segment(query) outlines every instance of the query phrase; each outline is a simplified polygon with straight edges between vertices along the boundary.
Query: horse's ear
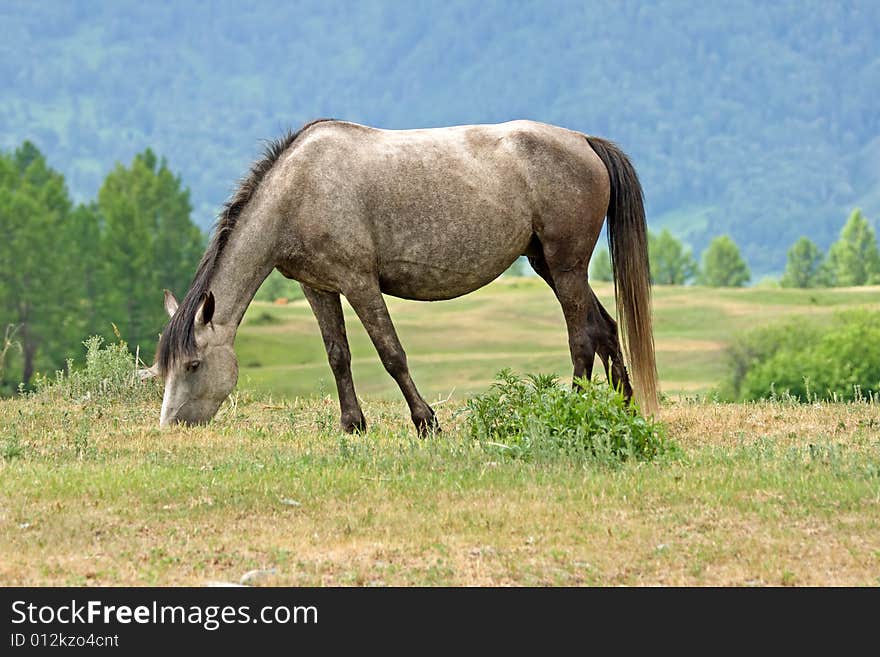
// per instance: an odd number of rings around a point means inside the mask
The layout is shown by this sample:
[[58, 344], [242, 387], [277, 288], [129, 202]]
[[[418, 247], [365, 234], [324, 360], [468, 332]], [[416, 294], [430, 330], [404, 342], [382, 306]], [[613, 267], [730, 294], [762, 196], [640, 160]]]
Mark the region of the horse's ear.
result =
[[158, 376], [158, 363], [154, 363], [151, 367], [143, 369], [138, 369], [137, 372], [139, 379], [142, 381], [154, 378]]
[[215, 308], [215, 301], [213, 293], [209, 291], [209, 292], [203, 294], [201, 303], [196, 315], [205, 326], [211, 322]]
[[164, 306], [167, 313], [169, 317], [173, 317], [178, 307], [178, 302], [172, 292], [165, 288], [164, 293]]

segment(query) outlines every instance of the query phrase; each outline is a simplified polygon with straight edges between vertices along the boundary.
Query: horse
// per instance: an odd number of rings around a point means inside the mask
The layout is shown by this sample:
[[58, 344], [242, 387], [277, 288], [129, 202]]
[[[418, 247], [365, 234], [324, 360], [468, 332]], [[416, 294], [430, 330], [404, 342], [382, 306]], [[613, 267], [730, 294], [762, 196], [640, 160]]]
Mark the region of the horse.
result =
[[[608, 380], [631, 402], [634, 394], [623, 355], [625, 350], [635, 386], [635, 404], [643, 414], [657, 410], [657, 381], [650, 302], [650, 283], [643, 190], [631, 161], [613, 142], [553, 125], [523, 120], [487, 125], [467, 125], [430, 129], [386, 130], [334, 119], [320, 119], [269, 143], [220, 213], [211, 239], [182, 303], [166, 290], [164, 305], [170, 319], [162, 332], [152, 370], [165, 380], [159, 425], [208, 423], [237, 383], [238, 369], [233, 345], [237, 329], [258, 288], [274, 268], [299, 283], [318, 323], [337, 389], [344, 432], [363, 432], [367, 425], [352, 380], [349, 349], [340, 297], [344, 295], [366, 330], [384, 366], [403, 394], [419, 436], [440, 430], [435, 413], [417, 390], [382, 294], [425, 301], [453, 299], [489, 284], [523, 254], [557, 297], [565, 319], [575, 384], [591, 377], [595, 355], [601, 358]], [[606, 216], [620, 334], [617, 322], [598, 300], [588, 282], [588, 265]]]

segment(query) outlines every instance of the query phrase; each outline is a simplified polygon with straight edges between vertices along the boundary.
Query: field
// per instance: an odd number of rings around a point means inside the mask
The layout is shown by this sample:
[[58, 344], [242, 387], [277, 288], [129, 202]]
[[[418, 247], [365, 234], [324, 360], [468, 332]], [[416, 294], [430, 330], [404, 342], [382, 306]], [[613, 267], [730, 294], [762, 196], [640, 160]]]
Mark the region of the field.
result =
[[[498, 370], [506, 366], [521, 371], [555, 372], [568, 377], [571, 369], [563, 316], [551, 290], [539, 279], [533, 278], [504, 278], [468, 296], [451, 301], [428, 303], [386, 298], [415, 380], [426, 400], [459, 398], [484, 390]], [[756, 326], [798, 315], [830, 319], [835, 311], [856, 306], [880, 309], [880, 287], [823, 290], [717, 289], [686, 287], [656, 287], [654, 296], [655, 334], [662, 391], [674, 396], [708, 392], [725, 374], [724, 347], [733, 335]], [[240, 387], [287, 398], [336, 393], [317, 325], [305, 299], [282, 306], [263, 303], [252, 304], [235, 343], [241, 367]], [[401, 397], [394, 383], [383, 369], [368, 338], [352, 310], [346, 306], [347, 327], [351, 344], [356, 389], [363, 398], [396, 400]], [[613, 307], [613, 290], [610, 283], [593, 285], [600, 299], [610, 311]]]
[[659, 289], [656, 294], [656, 331], [665, 401], [660, 415], [681, 454], [653, 462], [602, 466], [549, 456], [523, 462], [468, 438], [461, 409], [468, 394], [483, 391], [499, 368], [569, 373], [561, 315], [553, 298], [536, 280], [503, 280], [463, 300], [433, 304], [390, 302], [418, 384], [436, 406], [445, 433], [427, 440], [417, 439], [401, 401], [355, 320], [350, 323], [356, 380], [371, 427], [366, 436], [350, 437], [337, 431], [338, 411], [315, 320], [301, 303], [252, 306], [236, 345], [243, 368], [239, 389], [209, 427], [157, 429], [158, 395], [146, 401], [61, 403], [38, 398], [0, 402], [0, 585], [175, 585], [241, 581], [278, 585], [880, 585], [880, 408], [874, 403], [800, 405], [782, 401], [742, 404], [718, 404], [702, 396], [723, 375], [723, 344], [740, 330], [799, 313], [829, 317], [835, 309], [880, 303], [878, 289], [820, 291]]

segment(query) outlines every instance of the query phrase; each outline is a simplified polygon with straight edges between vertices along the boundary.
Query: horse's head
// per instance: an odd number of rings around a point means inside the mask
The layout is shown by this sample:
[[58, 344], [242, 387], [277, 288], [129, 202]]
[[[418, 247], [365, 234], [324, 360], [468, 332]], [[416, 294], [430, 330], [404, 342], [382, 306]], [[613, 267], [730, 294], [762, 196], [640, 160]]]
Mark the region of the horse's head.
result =
[[[164, 393], [159, 426], [166, 426], [177, 423], [194, 424], [206, 423], [213, 418], [219, 407], [236, 385], [238, 373], [237, 361], [232, 345], [232, 338], [223, 328], [212, 323], [214, 308], [214, 296], [210, 291], [202, 295], [191, 319], [175, 317], [179, 304], [172, 293], [165, 290], [165, 308], [172, 320], [166, 327], [160, 342], [160, 349], [172, 350], [174, 357], [165, 357], [164, 378]], [[174, 339], [184, 331], [189, 334], [186, 352], [181, 354], [179, 350], [182, 345]], [[191, 329], [180, 325], [182, 321], [191, 322]]]

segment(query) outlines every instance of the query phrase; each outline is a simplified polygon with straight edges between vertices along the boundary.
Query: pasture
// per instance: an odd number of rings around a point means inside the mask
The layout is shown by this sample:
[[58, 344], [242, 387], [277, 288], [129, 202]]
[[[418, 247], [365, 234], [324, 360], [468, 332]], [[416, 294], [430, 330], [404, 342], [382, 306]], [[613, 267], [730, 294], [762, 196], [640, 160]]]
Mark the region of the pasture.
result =
[[[499, 369], [507, 367], [523, 372], [554, 372], [570, 378], [571, 366], [561, 308], [550, 290], [538, 277], [504, 278], [458, 300], [428, 303], [385, 297], [407, 355], [413, 377], [428, 402], [451, 395], [459, 399], [484, 390]], [[821, 289], [720, 289], [658, 286], [654, 288], [654, 328], [661, 388], [666, 395], [679, 396], [708, 392], [725, 375], [724, 347], [736, 333], [796, 315], [830, 319], [835, 311], [853, 307], [880, 308], [880, 287]], [[240, 367], [239, 387], [285, 398], [336, 393], [316, 322], [304, 298], [282, 306], [265, 303], [252, 303], [235, 343]], [[358, 393], [364, 398], [400, 400], [399, 389], [383, 369], [373, 347], [353, 311], [343, 302], [352, 354], [352, 368]], [[613, 309], [613, 286], [609, 283], [592, 284], [605, 308]], [[594, 376], [602, 369], [597, 360]]]
[[[796, 314], [827, 317], [839, 308], [880, 305], [879, 289], [817, 290], [660, 288], [655, 291], [655, 327], [663, 401], [661, 417], [681, 453], [654, 462], [601, 466], [549, 455], [524, 462], [466, 437], [461, 409], [468, 395], [484, 391], [499, 368], [570, 374], [561, 311], [549, 290], [537, 279], [504, 279], [459, 300], [429, 304], [388, 299], [417, 384], [436, 408], [444, 434], [423, 441], [416, 437], [403, 402], [355, 318], [348, 317], [355, 380], [370, 427], [363, 437], [339, 433], [335, 391], [315, 321], [305, 303], [251, 305], [236, 344], [242, 370], [238, 390], [208, 427], [157, 429], [160, 400], [63, 403], [37, 398], [0, 401], [0, 585], [200, 585], [210, 582], [237, 582], [251, 570], [250, 583], [273, 585], [880, 585], [880, 409], [875, 402], [800, 405], [781, 400], [750, 404], [720, 404], [704, 396], [724, 374], [723, 345], [739, 331]], [[610, 286], [596, 289], [609, 308]]]

